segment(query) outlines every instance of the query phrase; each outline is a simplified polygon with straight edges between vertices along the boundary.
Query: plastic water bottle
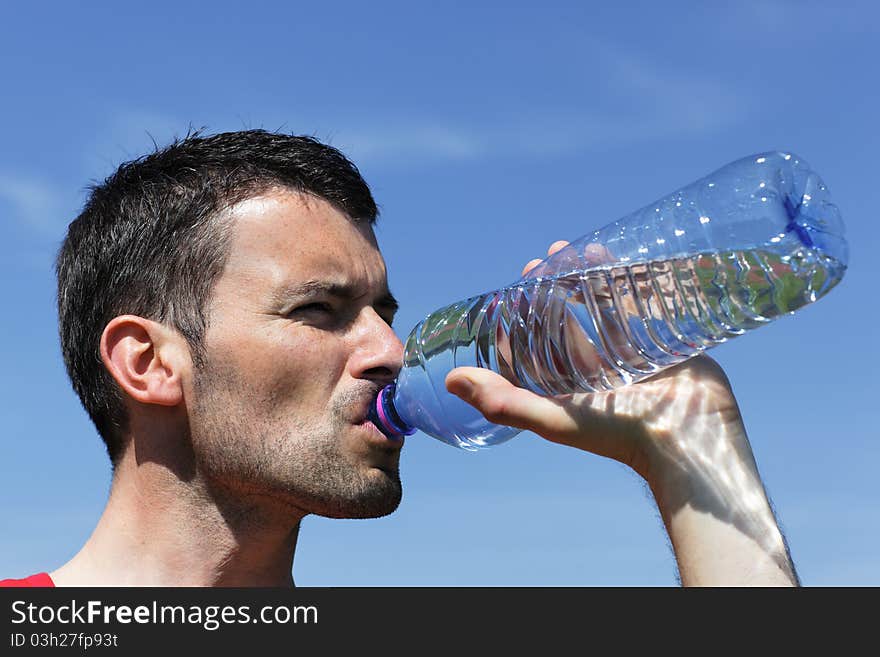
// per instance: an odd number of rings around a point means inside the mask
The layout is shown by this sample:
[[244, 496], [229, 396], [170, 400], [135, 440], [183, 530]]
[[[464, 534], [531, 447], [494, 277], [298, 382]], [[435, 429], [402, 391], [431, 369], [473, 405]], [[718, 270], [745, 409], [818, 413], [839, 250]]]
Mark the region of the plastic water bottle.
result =
[[489, 423], [476, 409], [445, 390], [445, 376], [458, 365], [490, 368], [518, 386], [545, 395], [611, 390], [638, 381], [821, 298], [841, 280], [847, 266], [847, 248], [837, 207], [831, 203], [825, 184], [800, 157], [786, 152], [770, 152], [741, 159], [561, 249], [512, 285], [440, 308], [418, 323], [406, 341], [403, 369], [396, 381], [381, 392], [370, 417], [389, 438], [411, 434], [417, 429], [452, 445], [473, 450], [505, 442], [521, 430]]

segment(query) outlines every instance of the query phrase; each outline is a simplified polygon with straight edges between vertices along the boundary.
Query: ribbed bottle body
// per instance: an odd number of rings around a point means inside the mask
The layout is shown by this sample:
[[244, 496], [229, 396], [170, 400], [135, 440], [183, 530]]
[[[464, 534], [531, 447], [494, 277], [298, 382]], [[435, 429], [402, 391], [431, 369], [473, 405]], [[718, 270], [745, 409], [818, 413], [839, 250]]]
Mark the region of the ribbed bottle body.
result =
[[840, 281], [846, 269], [847, 253], [841, 222], [822, 182], [798, 157], [785, 153], [769, 153], [738, 161], [665, 198], [570, 244], [513, 285], [441, 308], [421, 321], [407, 339], [404, 364], [392, 402], [403, 421], [459, 448], [474, 449], [500, 443], [514, 436], [518, 430], [488, 423], [474, 408], [445, 391], [445, 376], [456, 366], [491, 368], [516, 385], [546, 395], [610, 390], [633, 383], [821, 298]]

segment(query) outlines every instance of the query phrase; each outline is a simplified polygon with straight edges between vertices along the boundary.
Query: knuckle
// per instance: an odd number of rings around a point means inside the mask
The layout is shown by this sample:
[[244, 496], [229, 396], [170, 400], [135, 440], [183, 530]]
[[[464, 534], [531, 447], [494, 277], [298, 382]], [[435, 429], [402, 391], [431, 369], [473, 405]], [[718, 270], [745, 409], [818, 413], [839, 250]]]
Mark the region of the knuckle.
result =
[[503, 399], [490, 399], [483, 407], [483, 413], [488, 421], [498, 424], [503, 424], [510, 416], [508, 405]]

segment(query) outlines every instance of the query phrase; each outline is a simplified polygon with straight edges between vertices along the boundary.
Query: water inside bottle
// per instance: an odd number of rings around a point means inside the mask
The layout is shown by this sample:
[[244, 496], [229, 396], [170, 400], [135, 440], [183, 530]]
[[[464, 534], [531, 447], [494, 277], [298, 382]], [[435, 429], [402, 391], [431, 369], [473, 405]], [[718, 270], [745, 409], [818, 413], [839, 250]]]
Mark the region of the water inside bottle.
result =
[[455, 446], [471, 449], [497, 444], [514, 436], [519, 430], [488, 423], [473, 407], [445, 391], [444, 376], [458, 365], [491, 368], [519, 386], [541, 394], [561, 394], [610, 390], [640, 380], [704, 350], [795, 310], [822, 297], [841, 280], [846, 267], [830, 256], [802, 245], [785, 252], [762, 248], [714, 252], [635, 263], [617, 263], [545, 278], [526, 279], [506, 288], [453, 304], [430, 315], [416, 327], [407, 342], [405, 361], [394, 403], [404, 420]]
[[846, 267], [821, 252], [802, 247], [788, 254], [760, 249], [700, 253], [692, 256], [628, 264], [624, 263], [530, 281], [505, 289], [498, 305], [493, 354], [480, 365], [496, 369], [518, 385], [547, 394], [609, 390], [638, 380], [814, 301], [832, 289], [841, 279]]

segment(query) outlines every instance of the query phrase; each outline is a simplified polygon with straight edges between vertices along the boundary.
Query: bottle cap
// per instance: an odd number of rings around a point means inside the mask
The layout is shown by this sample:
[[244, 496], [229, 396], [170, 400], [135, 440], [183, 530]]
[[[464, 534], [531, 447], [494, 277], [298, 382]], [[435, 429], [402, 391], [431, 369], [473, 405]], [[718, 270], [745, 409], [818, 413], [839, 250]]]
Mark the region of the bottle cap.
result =
[[369, 418], [389, 439], [398, 440], [402, 437], [415, 433], [416, 429], [407, 425], [400, 417], [394, 408], [393, 401], [396, 386], [393, 382], [381, 390], [370, 410]]

